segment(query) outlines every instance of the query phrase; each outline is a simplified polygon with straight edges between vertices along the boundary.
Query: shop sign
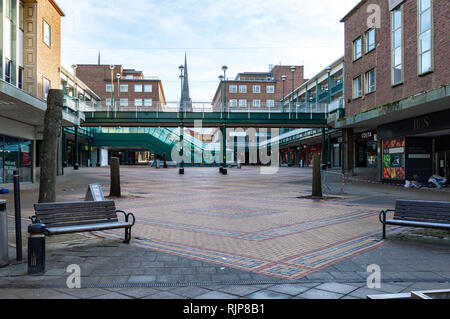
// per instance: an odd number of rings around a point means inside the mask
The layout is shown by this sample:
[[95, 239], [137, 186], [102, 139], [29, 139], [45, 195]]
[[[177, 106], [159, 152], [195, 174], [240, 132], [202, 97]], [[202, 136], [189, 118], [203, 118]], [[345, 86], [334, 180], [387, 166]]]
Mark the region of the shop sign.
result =
[[370, 131], [359, 133], [357, 136], [357, 140], [360, 141], [375, 141], [376, 139], [376, 130], [372, 131]]

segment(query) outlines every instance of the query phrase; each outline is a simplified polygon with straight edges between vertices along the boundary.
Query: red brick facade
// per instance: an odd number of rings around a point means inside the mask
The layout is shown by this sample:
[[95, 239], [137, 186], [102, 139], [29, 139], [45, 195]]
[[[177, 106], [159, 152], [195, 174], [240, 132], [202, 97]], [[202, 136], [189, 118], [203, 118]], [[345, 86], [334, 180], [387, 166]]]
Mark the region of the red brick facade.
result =
[[[161, 80], [155, 79], [145, 79], [142, 72], [124, 69], [121, 65], [116, 65], [113, 70], [114, 96], [114, 100], [123, 99], [128, 99], [128, 106], [134, 106], [135, 99], [152, 99], [152, 106], [158, 106], [166, 102]], [[111, 85], [111, 70], [109, 65], [87, 65], [81, 64], [77, 66], [76, 72], [76, 76], [90, 88], [104, 101], [111, 98], [112, 93], [107, 91], [107, 85]], [[128, 85], [128, 92], [123, 92], [118, 90], [118, 80], [116, 75], [120, 73], [120, 85]], [[144, 85], [151, 85], [151, 92], [144, 92]], [[141, 86], [141, 92], [135, 92], [135, 85]], [[131, 80], [127, 76], [134, 76]]]
[[[432, 0], [432, 27], [433, 61], [434, 67], [432, 72], [422, 75], [418, 74], [418, 0], [407, 0], [402, 3], [403, 19], [403, 83], [395, 86], [391, 86], [391, 14], [388, 0], [365, 0], [344, 18], [345, 22], [345, 79], [346, 115], [350, 116], [362, 111], [366, 111], [375, 107], [426, 91], [450, 83], [450, 6], [448, 0]], [[372, 4], [378, 4], [381, 9], [381, 28], [376, 29], [375, 43], [379, 43], [378, 48], [366, 53], [365, 42], [365, 33], [368, 29], [367, 20], [371, 13], [367, 13], [367, 7]], [[376, 67], [376, 92], [364, 95], [364, 73]], [[353, 79], [362, 74], [363, 82], [363, 96], [357, 99], [353, 99], [352, 91]], [[353, 61], [353, 41], [360, 36], [363, 38], [363, 50], [361, 59]]]

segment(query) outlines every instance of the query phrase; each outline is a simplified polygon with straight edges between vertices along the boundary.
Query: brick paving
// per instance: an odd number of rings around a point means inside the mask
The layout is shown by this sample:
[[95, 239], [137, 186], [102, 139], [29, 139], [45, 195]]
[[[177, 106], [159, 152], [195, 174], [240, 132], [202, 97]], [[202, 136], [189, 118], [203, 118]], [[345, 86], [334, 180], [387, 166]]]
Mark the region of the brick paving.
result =
[[[380, 226], [377, 213], [378, 209], [392, 207], [395, 198], [420, 197], [438, 198], [446, 193], [406, 192], [402, 189], [381, 185], [348, 185], [346, 195], [332, 194], [334, 200], [318, 201], [296, 198], [308, 194], [310, 187], [310, 170], [283, 168], [274, 176], [260, 175], [257, 168], [232, 169], [229, 176], [219, 175], [214, 168], [198, 168], [186, 170], [186, 176], [179, 176], [176, 170], [122, 167], [122, 189], [126, 197], [116, 201], [118, 208], [135, 213], [138, 222], [134, 228], [132, 244], [128, 246], [115, 239], [123, 233], [114, 231], [97, 232], [82, 240], [74, 241], [49, 249], [47, 271], [45, 275], [36, 277], [25, 276], [26, 264], [14, 265], [0, 270], [0, 298], [178, 298], [364, 298], [366, 294], [406, 291], [418, 284], [429, 287], [449, 287], [450, 275], [448, 269], [450, 249], [445, 245], [402, 242], [395, 240], [379, 241]], [[58, 201], [82, 200], [88, 183], [100, 182], [108, 195], [108, 175], [107, 169], [96, 168], [80, 170], [58, 185]], [[383, 274], [383, 287], [375, 291], [366, 287], [366, 266], [373, 263], [381, 264]], [[79, 264], [82, 269], [82, 290], [64, 289], [67, 276], [64, 269], [70, 264]], [[33, 190], [24, 195], [30, 200], [23, 203], [24, 216], [32, 215]], [[383, 197], [385, 202], [369, 200], [377, 197]], [[333, 187], [338, 189], [338, 180]]]

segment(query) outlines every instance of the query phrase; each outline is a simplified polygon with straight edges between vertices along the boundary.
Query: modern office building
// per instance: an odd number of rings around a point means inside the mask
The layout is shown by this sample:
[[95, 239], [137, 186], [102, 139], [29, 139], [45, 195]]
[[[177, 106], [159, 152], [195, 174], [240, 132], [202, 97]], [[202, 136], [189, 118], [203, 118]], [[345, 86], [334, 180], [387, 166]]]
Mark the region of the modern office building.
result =
[[[308, 80], [288, 93], [281, 101], [282, 109], [289, 110], [295, 115], [295, 113], [317, 113], [328, 112], [330, 120], [341, 117], [344, 113], [345, 106], [344, 95], [344, 57], [341, 57], [332, 63]], [[322, 157], [322, 163], [332, 167], [341, 167], [342, 158], [342, 138], [340, 130], [328, 129], [330, 130], [312, 129], [296, 129], [282, 134], [277, 140], [280, 145], [280, 163], [289, 166], [311, 166], [313, 155], [318, 155]]]
[[[19, 169], [22, 181], [29, 182], [35, 182], [38, 176], [39, 148], [36, 142], [42, 139], [45, 112], [47, 107], [46, 100], [49, 89], [60, 89], [61, 27], [61, 18], [65, 15], [53, 0], [0, 0], [0, 23], [1, 27], [0, 51], [0, 184], [12, 182], [13, 171]], [[79, 124], [83, 118], [83, 114], [78, 114], [64, 110], [62, 126], [71, 127]]]
[[[447, 0], [380, 0], [368, 1], [364, 0], [359, 2], [342, 20], [345, 25], [345, 87], [346, 113], [345, 117], [336, 119], [331, 125], [335, 128], [344, 130], [345, 168], [346, 172], [352, 172], [355, 166], [367, 165], [372, 167], [373, 173], [379, 180], [398, 182], [415, 179], [426, 181], [433, 173], [450, 178], [450, 30], [449, 25], [450, 7]], [[375, 18], [368, 13], [369, 5], [377, 5], [380, 10], [380, 16]]]
[[271, 67], [269, 72], [249, 72], [239, 73], [234, 80], [224, 79], [221, 80], [213, 98], [213, 109], [216, 111], [224, 110], [223, 103], [225, 97], [225, 107], [229, 112], [242, 111], [266, 111], [279, 109], [279, 102], [287, 92], [291, 92], [293, 87], [297, 87], [305, 81], [304, 76], [304, 66], [289, 66], [277, 65]]

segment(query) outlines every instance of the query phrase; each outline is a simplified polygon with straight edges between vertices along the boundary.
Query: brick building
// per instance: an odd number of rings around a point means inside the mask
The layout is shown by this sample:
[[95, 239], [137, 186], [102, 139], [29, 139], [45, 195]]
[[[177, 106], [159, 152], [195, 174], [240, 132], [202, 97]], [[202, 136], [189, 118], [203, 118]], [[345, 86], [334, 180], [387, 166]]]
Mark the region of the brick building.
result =
[[[61, 53], [61, 19], [65, 15], [54, 0], [0, 0], [0, 76], [0, 184], [12, 182], [13, 171], [19, 169], [22, 182], [34, 182], [38, 173], [39, 152], [38, 141], [42, 139], [45, 112], [47, 107], [45, 100], [50, 89], [60, 89]], [[81, 115], [64, 110], [62, 125], [66, 127], [72, 127], [79, 124]]]
[[[342, 20], [345, 24], [345, 84], [346, 116], [331, 123], [336, 128], [344, 129], [345, 169], [350, 172], [363, 161], [368, 152], [364, 149], [364, 139], [376, 142], [377, 164], [372, 173], [381, 180], [402, 182], [406, 180], [417, 179], [425, 181], [433, 174], [450, 177], [450, 63], [450, 8], [448, 0], [362, 0]], [[373, 19], [373, 14], [379, 8], [380, 18]], [[379, 25], [371, 25], [372, 21], [379, 22]]]
[[114, 104], [116, 107], [123, 108], [129, 107], [148, 108], [164, 110], [166, 104], [166, 100], [161, 80], [155, 77], [145, 77], [142, 71], [137, 71], [133, 69], [124, 69], [122, 65], [114, 65], [112, 71], [110, 65], [104, 65], [100, 64], [80, 64], [76, 66], [76, 71], [75, 75], [90, 88], [108, 105]]
[[[305, 81], [304, 76], [304, 70], [303, 66], [296, 66], [294, 72], [291, 71], [291, 66], [286, 66], [278, 65], [271, 68], [270, 72], [249, 72], [239, 73], [234, 80], [226, 80], [226, 92], [225, 96], [226, 100], [226, 106], [230, 112], [244, 110], [267, 111], [271, 109], [275, 110], [280, 108], [280, 101], [283, 97], [283, 85], [284, 87], [284, 95], [292, 91], [292, 83], [295, 88], [301, 85]], [[213, 108], [216, 112], [223, 108], [223, 82], [222, 80], [217, 89], [213, 99]], [[286, 76], [284, 82], [282, 76]]]

